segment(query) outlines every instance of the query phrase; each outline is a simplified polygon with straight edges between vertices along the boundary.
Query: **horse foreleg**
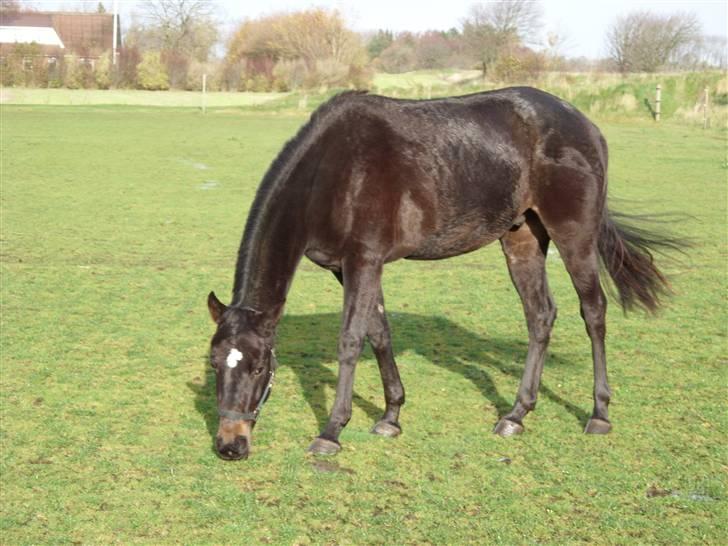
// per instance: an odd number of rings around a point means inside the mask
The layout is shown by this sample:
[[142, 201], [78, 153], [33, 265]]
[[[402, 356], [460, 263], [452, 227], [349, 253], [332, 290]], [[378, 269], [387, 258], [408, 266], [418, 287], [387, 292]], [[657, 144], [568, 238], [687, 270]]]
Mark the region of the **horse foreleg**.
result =
[[376, 357], [383, 385], [386, 406], [384, 415], [375, 425], [371, 432], [383, 436], [393, 437], [401, 434], [401, 428], [398, 421], [400, 409], [405, 400], [405, 393], [394, 357], [389, 327], [384, 308], [383, 295], [380, 288], [376, 306], [369, 318], [368, 329], [367, 333], [371, 346]]
[[[383, 294], [380, 288], [375, 307], [370, 315], [367, 327], [367, 336], [377, 361], [383, 385], [386, 406], [384, 414], [372, 429], [372, 433], [384, 436], [393, 437], [401, 434], [401, 427], [398, 421], [400, 409], [405, 401], [405, 394], [393, 353], [390, 330], [385, 312]], [[335, 278], [343, 285], [343, 277], [340, 271], [334, 271]]]
[[494, 432], [502, 436], [508, 436], [521, 433], [523, 429], [522, 421], [526, 414], [535, 407], [548, 344], [553, 323], [556, 317], [556, 308], [548, 288], [545, 267], [545, 260], [549, 242], [549, 238], [543, 226], [537, 217], [531, 212], [524, 224], [513, 231], [509, 231], [501, 240], [502, 247], [507, 260], [510, 275], [522, 301], [529, 333], [529, 342], [526, 362], [516, 401], [511, 411], [497, 422]]
[[346, 260], [343, 265], [344, 309], [338, 350], [339, 364], [339, 373], [336, 390], [336, 395], [329, 420], [322, 433], [314, 441], [309, 448], [310, 452], [318, 454], [333, 454], [341, 449], [338, 439], [341, 432], [351, 418], [354, 373], [356, 364], [361, 352], [370, 316], [376, 305], [381, 289], [382, 263], [377, 261], [357, 258]]

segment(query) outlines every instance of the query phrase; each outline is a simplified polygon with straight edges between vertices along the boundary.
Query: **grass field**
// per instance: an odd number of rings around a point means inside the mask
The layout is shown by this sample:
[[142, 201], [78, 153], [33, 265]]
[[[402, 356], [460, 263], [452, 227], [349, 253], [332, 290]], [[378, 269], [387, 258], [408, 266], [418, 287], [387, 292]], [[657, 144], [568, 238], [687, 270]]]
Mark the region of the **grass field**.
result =
[[[163, 92], [120, 89], [107, 90], [89, 89], [76, 90], [47, 88], [5, 88], [0, 88], [0, 103], [19, 105], [75, 105], [79, 106], [102, 105], [150, 106], [161, 107], [190, 107], [201, 108], [203, 100], [202, 92], [172, 90]], [[205, 103], [207, 107], [244, 107], [258, 105], [285, 97], [286, 93], [252, 93], [230, 92], [212, 92], [206, 94]]]
[[478, 70], [420, 70], [404, 73], [391, 73], [379, 72], [375, 74], [372, 83], [373, 89], [390, 90], [396, 89], [407, 90], [419, 87], [424, 88], [435, 88], [452, 86], [462, 82], [469, 82], [480, 80], [482, 72]]
[[313, 459], [304, 452], [324, 421], [333, 398], [340, 290], [333, 277], [308, 263], [300, 265], [279, 330], [277, 352], [281, 367], [273, 394], [256, 429], [251, 459], [224, 463], [212, 451], [216, 420], [214, 380], [205, 358], [212, 327], [204, 302], [208, 292], [229, 293], [239, 237], [257, 184], [270, 161], [305, 118], [227, 113], [203, 116], [193, 110], [2, 106], [2, 240], [0, 538], [4, 544], [525, 544], [726, 544], [726, 250], [726, 133], [646, 122], [600, 123], [611, 146], [611, 196], [624, 199], [621, 210], [689, 213], [675, 229], [696, 243], [682, 263], [666, 264], [676, 294], [658, 318], [622, 314], [616, 304], [610, 305], [608, 347], [614, 433], [602, 438], [580, 433], [591, 409], [592, 377], [589, 346], [575, 296], [556, 253], [549, 258], [550, 283], [560, 310], [549, 352], [538, 409], [527, 419], [524, 436], [507, 440], [493, 436], [490, 429], [515, 396], [527, 340], [521, 308], [497, 245], [452, 260], [432, 263], [398, 262], [387, 267], [384, 281], [396, 353], [408, 398], [402, 414], [403, 436], [392, 441], [367, 433], [384, 407], [376, 363], [368, 349], [358, 366], [353, 419], [342, 435], [343, 451], [333, 459]]

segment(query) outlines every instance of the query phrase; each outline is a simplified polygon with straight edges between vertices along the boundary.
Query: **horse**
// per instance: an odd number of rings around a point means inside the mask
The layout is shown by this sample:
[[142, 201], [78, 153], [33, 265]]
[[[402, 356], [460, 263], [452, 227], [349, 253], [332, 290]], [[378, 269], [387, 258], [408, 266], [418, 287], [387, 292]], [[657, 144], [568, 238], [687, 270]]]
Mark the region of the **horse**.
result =
[[[606, 287], [616, 287], [615, 296], [625, 310], [638, 307], [655, 312], [670, 285], [653, 261], [653, 251], [675, 246], [674, 239], [645, 230], [607, 207], [608, 146], [599, 129], [573, 106], [558, 97], [531, 87], [514, 87], [456, 97], [425, 100], [405, 100], [352, 91], [337, 95], [319, 107], [276, 157], [260, 183], [245, 226], [237, 258], [231, 304], [225, 305], [211, 291], [207, 301], [209, 313], [217, 326], [210, 345], [210, 363], [215, 368], [219, 425], [214, 445], [221, 459], [247, 459], [260, 409], [270, 393], [276, 369], [274, 338], [295, 270], [303, 256], [332, 273], [343, 287], [343, 313], [338, 345], [339, 370], [335, 398], [327, 424], [307, 450], [314, 454], [331, 455], [341, 450], [339, 435], [351, 417], [354, 371], [366, 337], [374, 351], [384, 388], [385, 411], [371, 432], [393, 438], [401, 433], [399, 416], [405, 393], [394, 357], [381, 284], [384, 265], [399, 259], [437, 260], [460, 255], [500, 240], [512, 281], [521, 299], [528, 329], [528, 346], [524, 370], [513, 408], [498, 420], [493, 432], [505, 437], [524, 432], [523, 418], [534, 409], [548, 345], [557, 310], [546, 280], [545, 262], [550, 241], [555, 244], [580, 301], [580, 311], [591, 343], [594, 374], [593, 411], [584, 432], [603, 435], [613, 428], [607, 412], [610, 399], [605, 351]], [[613, 285], [603, 285], [599, 269], [607, 271]]]

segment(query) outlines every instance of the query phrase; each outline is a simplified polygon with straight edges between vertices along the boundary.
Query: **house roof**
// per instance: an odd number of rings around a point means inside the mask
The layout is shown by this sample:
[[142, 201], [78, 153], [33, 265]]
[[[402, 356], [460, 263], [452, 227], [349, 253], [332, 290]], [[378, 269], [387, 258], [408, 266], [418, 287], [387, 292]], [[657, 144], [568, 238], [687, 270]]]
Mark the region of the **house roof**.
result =
[[11, 12], [9, 13], [3, 13], [0, 19], [0, 24], [3, 26], [23, 26], [48, 27], [52, 27], [52, 19], [49, 13], [43, 12]]
[[2, 25], [0, 28], [0, 43], [36, 43], [40, 45], [54, 46], [62, 48], [65, 48], [63, 42], [56, 31], [52, 27], [30, 26], [6, 26]]
[[[3, 29], [12, 27], [30, 29], [35, 27], [35, 33], [40, 28], [50, 28], [58, 37], [61, 44], [67, 51], [82, 55], [97, 55], [112, 48], [114, 19], [112, 14], [102, 13], [44, 12], [22, 12], [18, 13], [3, 14], [1, 23]], [[15, 31], [7, 30], [6, 34], [24, 38], [36, 36], [33, 30]], [[117, 31], [117, 47], [121, 46], [121, 33]], [[49, 39], [47, 31], [43, 31], [46, 35], [43, 39]], [[25, 40], [12, 40], [10, 42], [20, 42]], [[40, 40], [30, 40], [41, 44]], [[4, 39], [0, 42], [6, 43]]]

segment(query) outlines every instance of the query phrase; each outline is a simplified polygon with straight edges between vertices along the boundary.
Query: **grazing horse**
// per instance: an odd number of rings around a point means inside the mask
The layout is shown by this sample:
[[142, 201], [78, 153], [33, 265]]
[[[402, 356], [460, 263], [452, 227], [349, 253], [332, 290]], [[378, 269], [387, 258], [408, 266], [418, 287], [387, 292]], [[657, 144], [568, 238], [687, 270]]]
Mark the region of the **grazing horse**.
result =
[[600, 264], [609, 273], [625, 310], [636, 305], [653, 311], [669, 285], [653, 263], [651, 249], [675, 246], [671, 240], [631, 227], [607, 209], [607, 145], [598, 128], [569, 103], [535, 88], [517, 87], [457, 97], [422, 101], [393, 99], [359, 92], [339, 94], [317, 109], [295, 137], [287, 143], [264, 176], [247, 220], [236, 266], [232, 303], [226, 307], [212, 292], [208, 297], [209, 311], [218, 328], [211, 341], [210, 359], [216, 373], [219, 425], [215, 447], [223, 459], [247, 458], [255, 420], [271, 389], [275, 370], [274, 335], [296, 267], [303, 256], [333, 273], [344, 288], [344, 307], [338, 348], [339, 372], [335, 398], [328, 423], [308, 449], [315, 454], [332, 454], [341, 449], [338, 438], [351, 416], [354, 370], [366, 336], [372, 346], [383, 381], [386, 409], [371, 432], [386, 436], [400, 435], [399, 414], [405, 395], [393, 354], [381, 285], [384, 264], [400, 259], [435, 260], [463, 254], [500, 240], [513, 283], [522, 300], [529, 336], [525, 368], [514, 406], [495, 426], [495, 432], [504, 437], [522, 432], [524, 416], [534, 408], [556, 308], [547, 284], [545, 262], [550, 241], [554, 241], [580, 300], [580, 309], [592, 347], [594, 374], [594, 410], [584, 432], [602, 434], [611, 430], [605, 348], [606, 298], [600, 280]]

